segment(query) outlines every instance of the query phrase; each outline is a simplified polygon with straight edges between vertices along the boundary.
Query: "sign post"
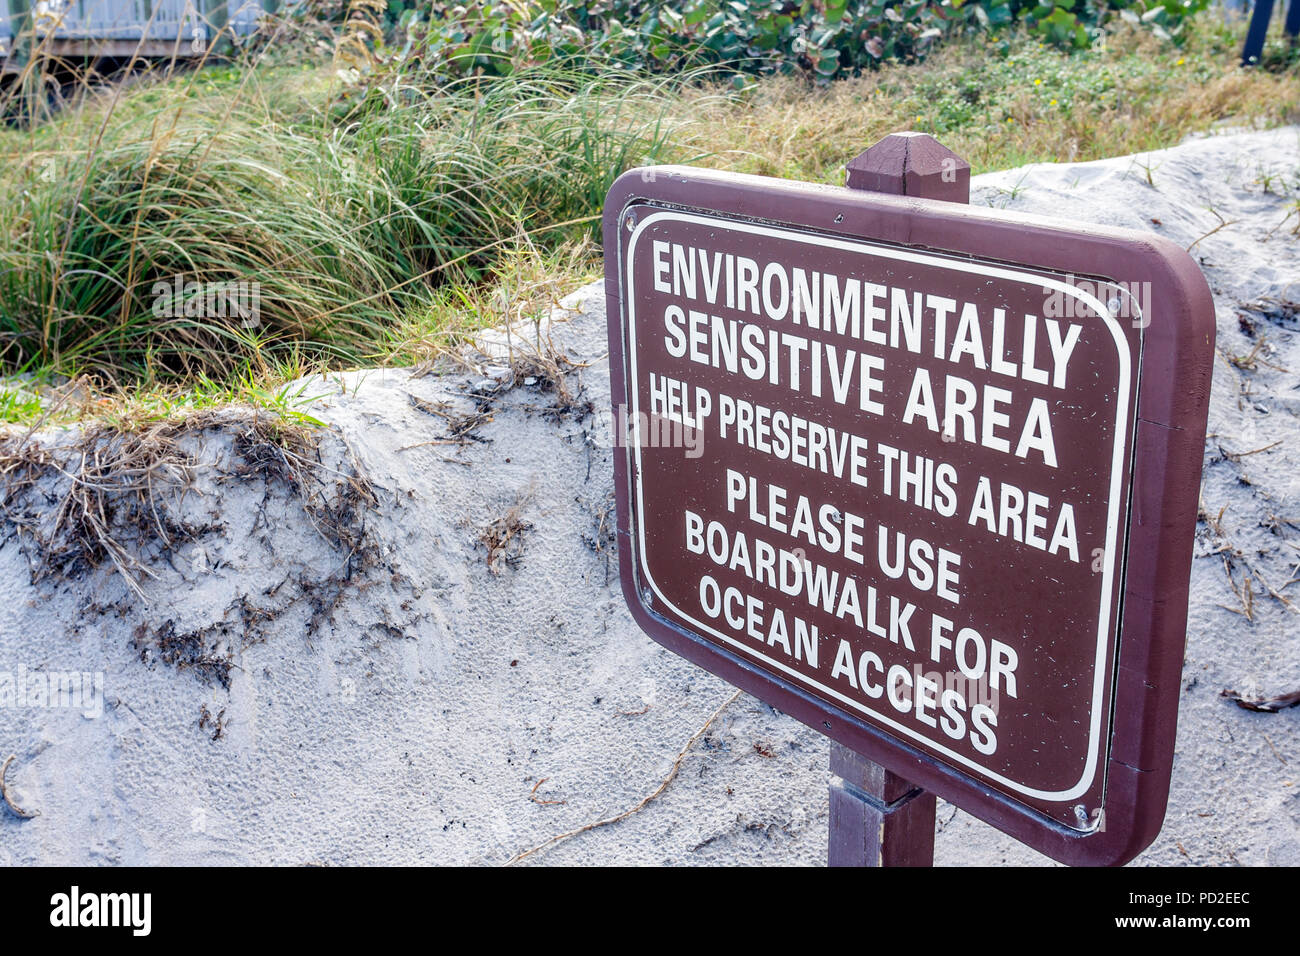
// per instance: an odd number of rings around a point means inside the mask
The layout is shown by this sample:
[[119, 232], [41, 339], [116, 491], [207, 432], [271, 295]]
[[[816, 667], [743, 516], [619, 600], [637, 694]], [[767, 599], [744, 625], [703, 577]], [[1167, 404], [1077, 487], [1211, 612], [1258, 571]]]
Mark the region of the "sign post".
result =
[[1190, 567], [1214, 343], [1213, 301], [1199, 268], [1183, 250], [1157, 237], [969, 206], [969, 167], [926, 135], [891, 136], [849, 164], [849, 189], [679, 167], [632, 170], [606, 196], [604, 228], [620, 579], [633, 618], [655, 641], [832, 738], [831, 864], [925, 865], [932, 861], [934, 802], [940, 797], [1063, 863], [1123, 864], [1152, 842], [1163, 820], [1173, 759]]
[[[936, 798], [838, 742], [831, 741], [830, 765], [828, 863], [831, 867], [930, 866], [933, 862]], [[970, 165], [927, 134], [907, 132], [889, 135], [847, 164], [847, 187], [889, 194], [964, 203], [969, 203]]]

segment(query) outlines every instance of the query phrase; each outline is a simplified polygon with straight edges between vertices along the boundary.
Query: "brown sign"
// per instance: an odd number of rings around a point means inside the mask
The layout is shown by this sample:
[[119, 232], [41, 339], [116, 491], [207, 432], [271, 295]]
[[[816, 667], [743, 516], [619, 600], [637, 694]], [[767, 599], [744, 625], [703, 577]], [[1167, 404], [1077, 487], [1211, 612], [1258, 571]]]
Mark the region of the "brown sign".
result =
[[622, 177], [606, 201], [605, 242], [617, 457], [621, 576], [633, 614], [652, 637], [859, 752], [1048, 853], [1068, 862], [1123, 862], [1150, 843], [1163, 820], [1176, 717], [1187, 585], [1213, 341], [1213, 311], [1203, 277], [1182, 251], [1150, 240], [936, 203], [676, 167]]

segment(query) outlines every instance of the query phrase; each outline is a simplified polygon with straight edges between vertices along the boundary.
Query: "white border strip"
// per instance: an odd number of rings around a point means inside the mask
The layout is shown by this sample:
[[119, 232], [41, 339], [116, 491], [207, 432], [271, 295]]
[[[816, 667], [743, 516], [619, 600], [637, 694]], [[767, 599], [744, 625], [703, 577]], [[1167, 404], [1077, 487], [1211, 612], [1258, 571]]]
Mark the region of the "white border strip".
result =
[[1103, 713], [1110, 614], [1117, 558], [1124, 457], [1131, 385], [1131, 357], [1121, 326], [1097, 298], [1058, 280], [988, 264], [949, 259], [905, 250], [802, 233], [731, 220], [673, 212], [657, 212], [639, 222], [628, 241], [625, 263], [628, 334], [624, 341], [631, 373], [628, 380], [634, 416], [639, 413], [634, 277], [631, 265], [638, 239], [650, 224], [672, 220], [848, 251], [864, 255], [909, 262], [1014, 281], [1057, 290], [1080, 301], [1105, 321], [1115, 341], [1120, 367], [1106, 534], [1107, 564], [1104, 568], [1094, 669], [1088, 756], [1080, 783], [1064, 791], [1044, 791], [1020, 784], [835, 690], [688, 615], [666, 599], [650, 573], [645, 547], [644, 512], [641, 483], [641, 450], [638, 442], [633, 444], [637, 467], [633, 477], [640, 572], [665, 606], [694, 627], [758, 659], [908, 737], [1018, 794], [1045, 801], [1069, 801], [1087, 792], [1098, 770]]

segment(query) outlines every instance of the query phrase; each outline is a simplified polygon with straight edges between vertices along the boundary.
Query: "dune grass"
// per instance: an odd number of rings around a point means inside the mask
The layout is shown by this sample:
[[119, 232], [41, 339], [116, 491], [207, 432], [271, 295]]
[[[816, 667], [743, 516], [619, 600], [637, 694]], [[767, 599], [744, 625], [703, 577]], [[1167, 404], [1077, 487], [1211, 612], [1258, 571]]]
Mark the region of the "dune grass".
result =
[[[624, 168], [663, 159], [671, 133], [661, 81], [612, 82], [550, 71], [452, 87], [434, 95], [406, 95], [333, 116], [328, 88], [297, 72], [200, 94], [188, 78], [123, 96], [121, 103], [92, 104], [27, 134], [9, 133], [2, 142], [6, 168], [0, 182], [0, 364], [91, 375], [116, 383], [229, 375], [252, 363], [297, 360], [356, 365], [387, 339], [395, 318], [428, 305], [448, 274], [471, 282], [523, 236], [550, 249], [590, 233], [605, 190]], [[215, 316], [204, 290], [240, 282], [258, 285], [257, 315]]]
[[1243, 70], [1236, 65], [1241, 43], [1241, 24], [1224, 24], [1216, 14], [1203, 14], [1182, 48], [1121, 23], [1097, 49], [1066, 55], [1024, 37], [1009, 43], [987, 39], [947, 45], [919, 67], [886, 69], [875, 75], [841, 81], [820, 92], [783, 78], [757, 84], [744, 97], [721, 100], [715, 96], [681, 106], [708, 135], [694, 146], [709, 154], [703, 164], [767, 175], [842, 184], [844, 163], [893, 130], [909, 129], [930, 133], [971, 163], [974, 174], [1038, 162], [1078, 162], [1172, 146], [1188, 135], [1220, 126], [1274, 125], [1300, 120], [1300, 51], [1288, 49], [1279, 36], [1270, 48], [1273, 70]]
[[[1182, 48], [1122, 29], [1093, 51], [1067, 56], [1024, 39], [954, 41], [920, 67], [893, 66], [822, 90], [792, 79], [759, 80], [742, 89], [705, 75], [663, 78], [576, 75], [552, 67], [430, 91], [418, 78], [390, 77], [363, 96], [340, 96], [339, 79], [328, 66], [228, 65], [107, 90], [32, 127], [0, 129], [0, 372], [27, 372], [40, 380], [79, 376], [99, 394], [126, 394], [133, 407], [166, 407], [246, 397], [275, 408], [277, 386], [312, 369], [423, 362], [477, 328], [530, 316], [599, 271], [596, 219], [607, 187], [622, 170], [645, 163], [682, 162], [825, 182], [841, 182], [843, 163], [883, 135], [902, 128], [932, 132], [982, 171], [1034, 161], [1079, 161], [1164, 146], [1219, 124], [1276, 124], [1300, 117], [1300, 74], [1294, 54], [1275, 41], [1270, 70], [1236, 68], [1241, 29], [1204, 16]], [[211, 292], [242, 282], [258, 288], [256, 315], [213, 316]], [[32, 403], [16, 390], [1, 410], [9, 421], [30, 417]]]

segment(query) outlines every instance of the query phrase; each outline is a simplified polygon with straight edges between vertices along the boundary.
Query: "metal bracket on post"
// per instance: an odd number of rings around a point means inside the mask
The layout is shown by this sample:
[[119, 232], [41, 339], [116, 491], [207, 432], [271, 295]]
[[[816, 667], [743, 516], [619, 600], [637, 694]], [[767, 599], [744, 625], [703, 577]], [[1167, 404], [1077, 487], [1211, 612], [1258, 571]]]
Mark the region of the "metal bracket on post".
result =
[[[831, 774], [828, 860], [829, 866], [931, 866], [933, 862], [936, 797], [838, 743], [832, 741], [830, 760]], [[910, 197], [969, 203], [970, 165], [926, 133], [904, 132], [889, 135], [847, 163], [847, 187]]]

